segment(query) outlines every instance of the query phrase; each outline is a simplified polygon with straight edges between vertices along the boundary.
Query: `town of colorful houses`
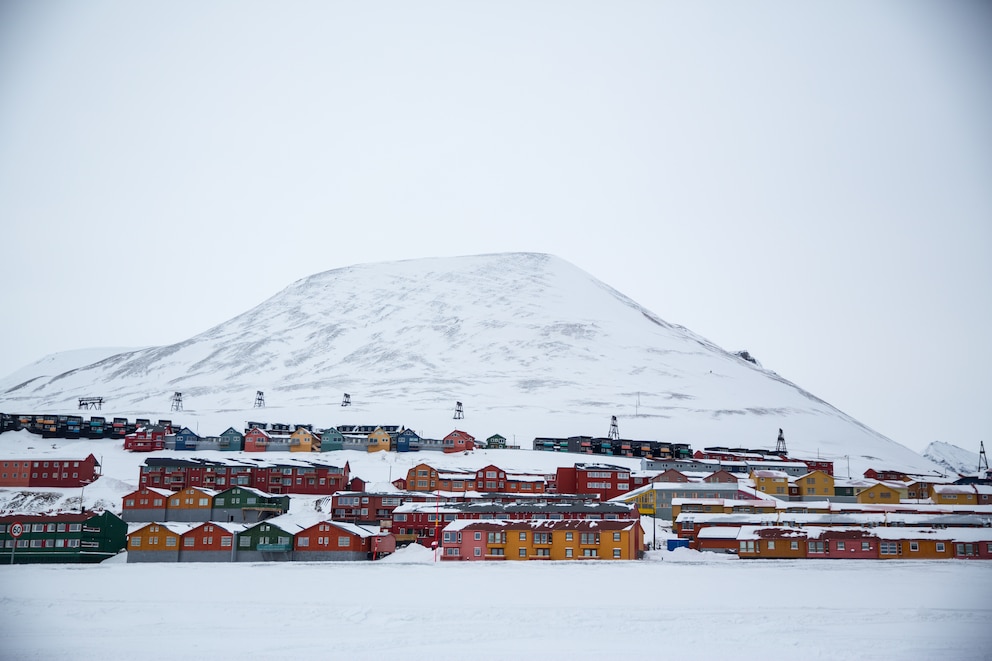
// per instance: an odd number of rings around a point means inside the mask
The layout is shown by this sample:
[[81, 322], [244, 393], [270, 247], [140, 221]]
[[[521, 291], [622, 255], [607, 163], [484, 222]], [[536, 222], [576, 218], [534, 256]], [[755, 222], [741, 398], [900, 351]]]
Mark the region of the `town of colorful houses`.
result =
[[[583, 459], [550, 472], [509, 470], [494, 464], [469, 470], [433, 466], [429, 452], [470, 453], [476, 448], [505, 449], [507, 440], [497, 433], [480, 442], [458, 429], [441, 439], [427, 439], [401, 426], [344, 426], [319, 430], [310, 425], [246, 424], [243, 432], [232, 427], [217, 436], [200, 436], [185, 427], [174, 433], [170, 422], [114, 420], [95, 437], [122, 438], [124, 449], [134, 452], [161, 451], [143, 460], [136, 490], [123, 496], [119, 516], [110, 510], [37, 513], [0, 512], [0, 562], [98, 562], [126, 550], [128, 562], [228, 562], [376, 560], [409, 543], [431, 548], [440, 560], [637, 560], [657, 545], [655, 524], [650, 539], [642, 527], [641, 516], [672, 522], [666, 546], [736, 554], [739, 558], [992, 559], [992, 475], [988, 471], [968, 476], [912, 475], [878, 466], [857, 479], [836, 477], [832, 461], [791, 457], [785, 452], [712, 447], [694, 453], [687, 444], [586, 437], [534, 438], [532, 450], [575, 454]], [[0, 487], [81, 488], [100, 477], [100, 463], [92, 456], [57, 459], [12, 458], [0, 460]], [[360, 476], [352, 475], [344, 450], [424, 453], [424, 458], [384, 489], [370, 490]], [[70, 428], [55, 416], [4, 416], [1, 431], [24, 428], [53, 438], [88, 436], [83, 424]], [[610, 456], [640, 458], [640, 471], [608, 463]], [[308, 499], [308, 508], [290, 508], [294, 499]], [[216, 451], [200, 459], [189, 452]]]

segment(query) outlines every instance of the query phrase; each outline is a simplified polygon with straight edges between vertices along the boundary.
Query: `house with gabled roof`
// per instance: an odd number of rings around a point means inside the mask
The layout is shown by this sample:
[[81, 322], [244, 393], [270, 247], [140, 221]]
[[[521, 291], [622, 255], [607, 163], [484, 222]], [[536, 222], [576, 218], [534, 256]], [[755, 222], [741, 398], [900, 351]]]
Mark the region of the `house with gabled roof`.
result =
[[344, 436], [336, 427], [332, 427], [324, 429], [320, 432], [321, 440], [319, 451], [324, 452], [343, 450]]
[[243, 524], [225, 522], [207, 521], [194, 526], [182, 534], [178, 558], [178, 562], [234, 562], [238, 535], [247, 527]]
[[404, 429], [398, 432], [395, 439], [397, 452], [412, 452], [419, 451], [421, 438], [416, 432], [411, 429]]
[[389, 451], [392, 443], [392, 438], [389, 433], [381, 427], [377, 427], [374, 431], [368, 434], [366, 448], [367, 452]]
[[314, 512], [299, 514], [285, 514], [250, 525], [239, 534], [235, 560], [239, 562], [280, 561], [290, 561], [294, 559], [294, 538], [296, 534], [325, 519], [326, 515]]
[[473, 450], [475, 447], [475, 438], [466, 432], [461, 430], [456, 429], [443, 438], [443, 451], [446, 453], [455, 453]]
[[486, 449], [505, 449], [507, 445], [507, 439], [500, 434], [496, 433], [486, 439]]
[[124, 496], [122, 500], [122, 519], [127, 522], [141, 522], [164, 521], [168, 520], [167, 511], [168, 498], [175, 493], [168, 489], [144, 486]]
[[383, 531], [378, 527], [324, 520], [308, 527], [295, 535], [294, 542], [294, 560], [307, 561], [339, 561], [374, 560], [394, 552], [396, 547], [395, 537], [391, 533]]
[[269, 494], [250, 487], [239, 486], [227, 489], [216, 494], [213, 498], [213, 505], [210, 520], [244, 523], [252, 523], [288, 512], [290, 505], [290, 497], [286, 495]]
[[178, 562], [181, 536], [199, 524], [171, 522], [167, 523], [154, 522], [141, 525], [132, 525], [127, 536], [127, 563], [150, 562]]
[[302, 426], [298, 426], [294, 432], [290, 435], [290, 446], [289, 448], [291, 452], [310, 452], [319, 450], [321, 439], [320, 435], [312, 430]]
[[213, 498], [218, 492], [212, 489], [189, 487], [171, 494], [167, 501], [167, 516], [170, 521], [183, 522], [203, 522], [211, 519], [213, 506]]

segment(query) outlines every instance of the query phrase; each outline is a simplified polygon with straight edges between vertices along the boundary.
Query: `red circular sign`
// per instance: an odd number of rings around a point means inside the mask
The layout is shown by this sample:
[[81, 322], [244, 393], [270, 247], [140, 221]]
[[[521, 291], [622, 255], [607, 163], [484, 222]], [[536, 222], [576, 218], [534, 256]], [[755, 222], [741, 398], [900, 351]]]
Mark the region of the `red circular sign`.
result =
[[23, 524], [16, 522], [11, 524], [9, 528], [9, 532], [10, 536], [16, 539], [22, 536], [25, 530]]

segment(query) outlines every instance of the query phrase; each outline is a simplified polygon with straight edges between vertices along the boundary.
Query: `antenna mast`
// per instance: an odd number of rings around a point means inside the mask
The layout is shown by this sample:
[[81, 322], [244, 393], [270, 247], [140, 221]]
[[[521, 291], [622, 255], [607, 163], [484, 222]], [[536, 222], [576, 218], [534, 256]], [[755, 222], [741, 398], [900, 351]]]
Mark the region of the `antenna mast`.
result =
[[171, 411], [183, 411], [182, 392], [175, 391], [172, 398], [171, 407]]
[[619, 440], [619, 432], [618, 427], [617, 418], [614, 414], [611, 418], [611, 424], [608, 436], [609, 439], [614, 440]]
[[776, 454], [787, 455], [786, 443], [783, 430], [780, 427], [775, 450]]
[[980, 447], [978, 469], [979, 475], [982, 471], [984, 465], [984, 470], [987, 471], [989, 470], [989, 466], [987, 457], [983, 441], [980, 441]]

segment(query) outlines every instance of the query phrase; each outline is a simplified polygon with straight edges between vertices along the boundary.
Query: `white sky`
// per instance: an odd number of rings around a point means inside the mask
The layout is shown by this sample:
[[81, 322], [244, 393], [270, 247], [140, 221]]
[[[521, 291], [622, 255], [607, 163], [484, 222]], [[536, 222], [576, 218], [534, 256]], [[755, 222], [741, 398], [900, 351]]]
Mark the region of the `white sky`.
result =
[[0, 3], [0, 375], [52, 352], [95, 346], [141, 346], [177, 342], [246, 310], [302, 276], [355, 263], [519, 250], [554, 252], [660, 314], [732, 350], [746, 348], [767, 366], [891, 438], [918, 450], [937, 439], [975, 450], [992, 423], [992, 294], [992, 4], [957, 0], [852, 2], [291, 2], [21, 2]]

